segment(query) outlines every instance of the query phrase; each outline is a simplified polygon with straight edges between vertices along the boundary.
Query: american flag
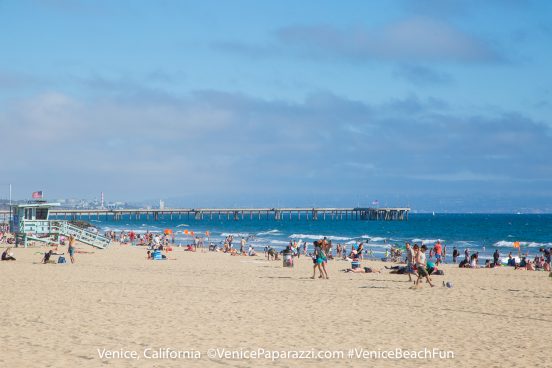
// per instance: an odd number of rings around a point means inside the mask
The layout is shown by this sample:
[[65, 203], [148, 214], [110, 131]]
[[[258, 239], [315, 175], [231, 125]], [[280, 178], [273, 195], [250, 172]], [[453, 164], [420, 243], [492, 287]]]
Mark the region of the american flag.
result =
[[32, 193], [32, 198], [35, 199], [42, 199], [43, 195], [42, 191], [37, 191]]

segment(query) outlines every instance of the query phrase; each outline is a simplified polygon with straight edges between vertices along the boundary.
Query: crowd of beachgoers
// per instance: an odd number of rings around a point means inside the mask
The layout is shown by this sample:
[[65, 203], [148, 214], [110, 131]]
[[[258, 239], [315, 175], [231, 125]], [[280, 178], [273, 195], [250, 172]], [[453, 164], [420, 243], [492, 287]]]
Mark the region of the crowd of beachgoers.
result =
[[[498, 247], [493, 254], [492, 259], [480, 260], [479, 252], [472, 252], [466, 247], [461, 255], [459, 248], [454, 247], [451, 255], [447, 254], [447, 246], [438, 241], [431, 245], [406, 243], [403, 249], [392, 245], [387, 251], [380, 261], [396, 263], [392, 266], [383, 266], [392, 274], [405, 274], [418, 288], [423, 279], [430, 285], [434, 286], [431, 276], [445, 274], [440, 265], [447, 263], [457, 264], [462, 268], [491, 268], [509, 266], [517, 270], [537, 271], [541, 270], [550, 272], [551, 256], [552, 248], [541, 248], [532, 260], [527, 253], [523, 256], [520, 251], [517, 257], [510, 252], [506, 258], [502, 258]], [[282, 261], [284, 267], [293, 267], [296, 259], [302, 257], [311, 257], [313, 266], [312, 278], [329, 279], [326, 265], [328, 261], [341, 260], [350, 262], [350, 267], [343, 269], [343, 272], [358, 273], [382, 273], [381, 269], [368, 266], [366, 260], [374, 259], [374, 254], [365, 242], [349, 245], [339, 243], [334, 246], [326, 236], [309, 244], [306, 240], [291, 240], [285, 248], [280, 250], [268, 245], [262, 248], [263, 256], [268, 260]], [[105, 232], [104, 236], [120, 244], [146, 248], [146, 259], [151, 260], [160, 260], [171, 259], [170, 254], [175, 247], [184, 247], [184, 251], [195, 252], [218, 252], [235, 256], [260, 256], [261, 249], [257, 249], [243, 236], [236, 242], [233, 235], [229, 235], [221, 242], [211, 242], [200, 236], [194, 236], [186, 245], [176, 244], [173, 231], [168, 229], [163, 233], [137, 233], [133, 231]], [[2, 252], [1, 261], [15, 261], [12, 235], [3, 230], [0, 234], [0, 244], [4, 243], [9, 246]], [[53, 248], [43, 253], [41, 263], [65, 263], [65, 253], [57, 253], [59, 245], [55, 244]], [[91, 253], [76, 249], [74, 237], [60, 239], [60, 245], [66, 246], [71, 263], [75, 263], [75, 253]], [[54, 260], [51, 256], [59, 256], [58, 261]]]

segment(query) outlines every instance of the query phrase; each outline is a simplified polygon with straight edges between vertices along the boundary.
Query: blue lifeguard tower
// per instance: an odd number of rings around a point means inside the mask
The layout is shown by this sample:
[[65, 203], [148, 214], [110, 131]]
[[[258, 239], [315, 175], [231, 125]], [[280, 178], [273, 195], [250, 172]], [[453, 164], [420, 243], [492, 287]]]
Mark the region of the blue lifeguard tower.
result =
[[31, 202], [31, 203], [12, 205], [11, 210], [10, 229], [15, 234], [16, 246], [20, 246], [27, 247], [29, 242], [40, 242], [48, 244], [59, 244], [62, 236], [68, 237], [72, 235], [76, 240], [100, 249], [105, 249], [110, 243], [110, 239], [93, 232], [74, 226], [63, 220], [51, 220], [49, 217], [50, 208], [59, 206], [59, 203], [48, 203], [44, 201]]

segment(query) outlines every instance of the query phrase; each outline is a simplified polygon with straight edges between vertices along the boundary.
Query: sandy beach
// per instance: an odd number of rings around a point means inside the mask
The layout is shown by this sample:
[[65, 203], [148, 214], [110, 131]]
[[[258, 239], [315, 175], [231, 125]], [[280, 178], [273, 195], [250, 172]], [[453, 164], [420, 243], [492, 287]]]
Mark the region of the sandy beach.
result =
[[[76, 264], [52, 265], [39, 264], [44, 248], [15, 249], [16, 262], [0, 262], [0, 273], [2, 281], [1, 318], [2, 351], [0, 365], [6, 367], [115, 367], [250, 366], [437, 367], [550, 367], [549, 332], [552, 327], [552, 279], [544, 272], [517, 271], [511, 268], [473, 270], [444, 265], [445, 276], [433, 276], [436, 286], [433, 290], [426, 283], [421, 290], [411, 290], [406, 275], [393, 275], [384, 270], [379, 274], [349, 274], [338, 271], [350, 266], [349, 262], [335, 260], [329, 262], [329, 280], [312, 280], [312, 261], [302, 257], [294, 268], [283, 268], [281, 261], [267, 261], [262, 257], [234, 257], [219, 253], [191, 253], [178, 248], [168, 255], [175, 260], [146, 261], [144, 248], [114, 244], [106, 250], [95, 250], [81, 244], [79, 248], [94, 254], [76, 254]], [[224, 359], [208, 357], [217, 348], [217, 355], [227, 351], [308, 351], [344, 351], [343, 358], [267, 359]], [[359, 357], [363, 350], [437, 350], [454, 352], [454, 359], [367, 359]], [[160, 349], [191, 352], [188, 358], [150, 358]], [[136, 352], [138, 358], [108, 359], [104, 351]], [[376, 268], [383, 268], [384, 263], [363, 261]], [[442, 287], [442, 281], [452, 281], [453, 288]], [[353, 358], [347, 355], [355, 348]]]

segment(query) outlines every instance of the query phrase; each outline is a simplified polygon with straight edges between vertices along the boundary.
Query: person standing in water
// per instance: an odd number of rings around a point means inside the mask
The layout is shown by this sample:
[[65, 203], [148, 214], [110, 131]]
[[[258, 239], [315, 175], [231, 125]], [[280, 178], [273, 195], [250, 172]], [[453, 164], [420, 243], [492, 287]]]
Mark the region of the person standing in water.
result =
[[433, 250], [436, 260], [435, 264], [437, 265], [438, 267], [442, 259], [442, 246], [440, 242], [441, 241], [437, 241], [434, 246]]
[[75, 249], [75, 239], [73, 235], [70, 235], [69, 238], [68, 248], [68, 252], [70, 257], [71, 263], [75, 263], [74, 255]]

